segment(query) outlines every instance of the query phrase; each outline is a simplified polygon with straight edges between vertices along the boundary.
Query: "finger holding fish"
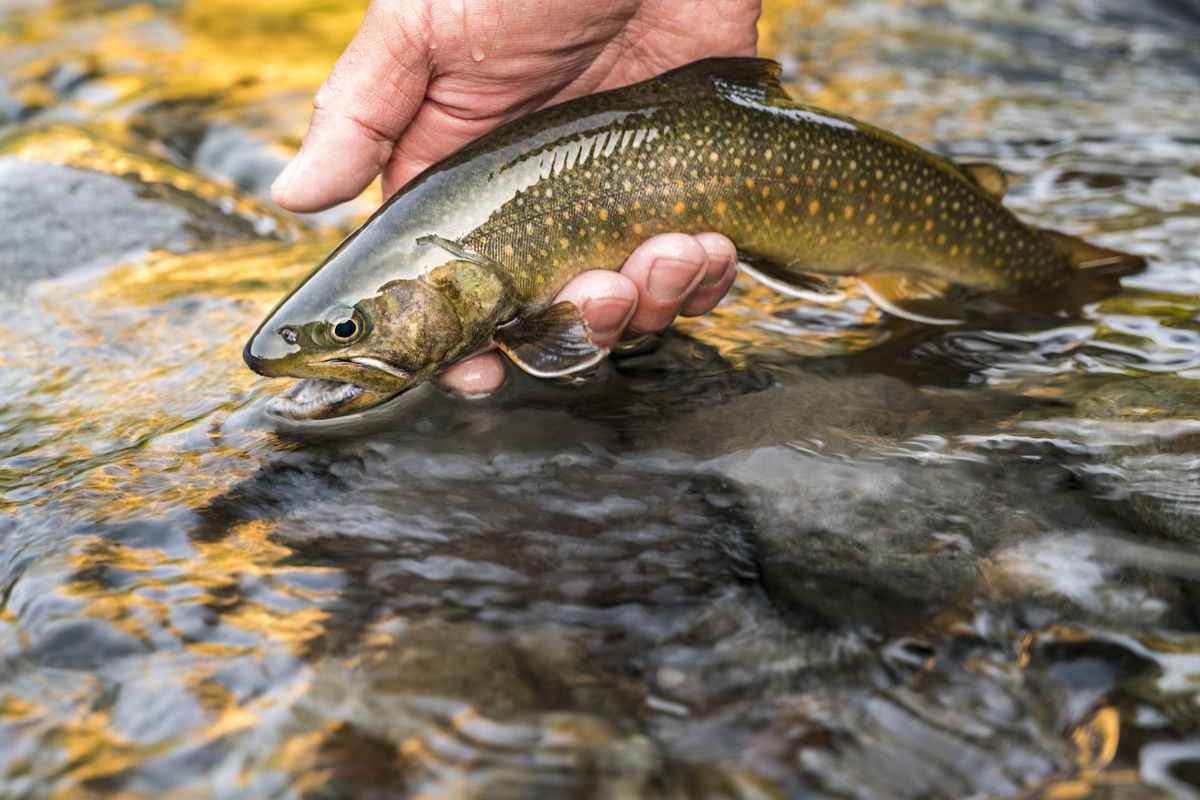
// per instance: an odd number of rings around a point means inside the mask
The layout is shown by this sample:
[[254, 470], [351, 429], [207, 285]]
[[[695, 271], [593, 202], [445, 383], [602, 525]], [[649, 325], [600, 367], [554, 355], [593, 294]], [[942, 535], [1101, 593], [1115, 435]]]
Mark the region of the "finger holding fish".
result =
[[[704, 248], [708, 262], [706, 274], [685, 300], [683, 305], [674, 316], [701, 316], [714, 309], [729, 291], [736, 279], [738, 268], [738, 256], [736, 247], [732, 241], [721, 233], [699, 233], [693, 238]], [[670, 321], [657, 328], [651, 330], [659, 330], [666, 327]]]
[[[596, 345], [608, 352], [622, 337], [664, 330], [678, 315], [695, 316], [707, 313], [724, 297], [736, 276], [737, 257], [735, 247], [729, 239], [719, 234], [701, 234], [693, 236], [672, 233], [654, 237], [635, 249], [619, 273], [597, 270], [586, 272], [572, 280], [555, 298], [555, 302], [570, 301], [581, 309]], [[434, 379], [441, 388], [469, 395], [485, 394], [497, 390], [503, 383], [507, 372], [499, 351], [490, 350], [457, 362]]]

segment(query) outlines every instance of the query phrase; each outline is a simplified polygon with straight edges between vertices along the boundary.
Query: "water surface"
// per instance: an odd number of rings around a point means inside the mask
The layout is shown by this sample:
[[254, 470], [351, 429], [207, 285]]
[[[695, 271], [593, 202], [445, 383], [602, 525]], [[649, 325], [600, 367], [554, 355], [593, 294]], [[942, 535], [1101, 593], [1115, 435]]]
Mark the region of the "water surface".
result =
[[139, 3], [31, 0], [0, 16], [0, 210], [0, 289], [0, 786], [5, 797], [1056, 798], [1200, 797], [1200, 500], [1200, 7], [1188, 2], [799, 1], [767, 5], [761, 51], [781, 60], [795, 96], [893, 129], [949, 157], [996, 162], [1013, 176], [1008, 204], [1028, 220], [1152, 257], [1150, 269], [1076, 319], [1011, 312], [952, 329], [892, 326], [856, 292], [834, 307], [784, 299], [744, 279], [720, 307], [575, 383], [539, 381], [518, 373], [493, 397], [468, 401], [425, 386], [357, 422], [284, 426], [263, 413], [267, 399], [287, 386], [246, 371], [239, 350], [265, 312], [378, 198], [306, 222], [282, 213], [262, 198], [304, 130], [310, 95], [352, 32], [363, 7], [307, 1]]

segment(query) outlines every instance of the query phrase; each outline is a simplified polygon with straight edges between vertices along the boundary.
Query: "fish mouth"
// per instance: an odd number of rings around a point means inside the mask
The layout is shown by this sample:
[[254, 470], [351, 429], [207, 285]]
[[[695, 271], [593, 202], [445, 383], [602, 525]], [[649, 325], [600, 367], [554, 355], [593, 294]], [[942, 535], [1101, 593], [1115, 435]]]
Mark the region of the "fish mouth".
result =
[[266, 407], [269, 413], [288, 420], [320, 420], [344, 416], [376, 406], [399, 394], [400, 390], [393, 389], [384, 391], [367, 388], [352, 383], [330, 379], [318, 379], [306, 378], [298, 381], [286, 392], [271, 399]]

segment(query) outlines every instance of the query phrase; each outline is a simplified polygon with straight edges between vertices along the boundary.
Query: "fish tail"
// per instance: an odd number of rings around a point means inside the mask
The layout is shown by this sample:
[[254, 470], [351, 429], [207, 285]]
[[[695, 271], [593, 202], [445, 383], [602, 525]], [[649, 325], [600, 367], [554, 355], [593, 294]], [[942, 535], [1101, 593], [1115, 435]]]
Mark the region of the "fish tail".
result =
[[1074, 314], [1080, 313], [1084, 305], [1097, 302], [1116, 293], [1120, 288], [1120, 279], [1143, 271], [1147, 267], [1144, 257], [1095, 245], [1075, 236], [1052, 230], [1042, 229], [1038, 232], [1047, 245], [1062, 258], [1066, 268], [1064, 280], [1040, 298], [1042, 302]]
[[1071, 272], [1082, 272], [1094, 276], [1112, 276], [1119, 277], [1136, 274], [1144, 270], [1147, 262], [1143, 257], [1094, 245], [1078, 237], [1048, 229], [1040, 229], [1039, 233], [1049, 246], [1061, 255]]

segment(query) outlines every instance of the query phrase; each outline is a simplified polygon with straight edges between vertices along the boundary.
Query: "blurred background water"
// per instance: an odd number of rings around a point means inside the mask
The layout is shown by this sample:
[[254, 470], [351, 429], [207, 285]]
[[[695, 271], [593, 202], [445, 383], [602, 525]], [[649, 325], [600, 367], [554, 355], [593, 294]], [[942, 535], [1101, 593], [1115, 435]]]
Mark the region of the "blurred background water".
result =
[[719, 308], [572, 385], [516, 375], [492, 398], [467, 402], [426, 386], [363, 421], [277, 428], [262, 408], [287, 382], [259, 379], [242, 366], [240, 347], [271, 304], [377, 204], [379, 191], [311, 220], [274, 209], [265, 190], [303, 136], [311, 95], [357, 26], [365, 4], [316, 0], [6, 1], [0, 11], [0, 795], [11, 798], [365, 798], [1200, 797], [1200, 6], [1193, 0], [782, 0], [763, 9], [760, 52], [781, 61], [794, 96], [892, 129], [946, 156], [999, 163], [1013, 178], [1007, 203], [1028, 220], [1152, 257], [1150, 269], [1078, 319], [1012, 313], [951, 329], [889, 330], [852, 285], [842, 305], [812, 306], [743, 280]]

